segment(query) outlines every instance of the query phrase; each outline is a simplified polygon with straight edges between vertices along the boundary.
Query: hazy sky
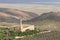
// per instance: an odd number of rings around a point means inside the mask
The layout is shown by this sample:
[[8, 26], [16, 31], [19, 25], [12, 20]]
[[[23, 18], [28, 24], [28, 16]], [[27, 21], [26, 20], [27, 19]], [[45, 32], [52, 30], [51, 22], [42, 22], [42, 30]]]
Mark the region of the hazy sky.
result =
[[0, 0], [0, 3], [34, 3], [45, 2], [60, 2], [60, 0]]

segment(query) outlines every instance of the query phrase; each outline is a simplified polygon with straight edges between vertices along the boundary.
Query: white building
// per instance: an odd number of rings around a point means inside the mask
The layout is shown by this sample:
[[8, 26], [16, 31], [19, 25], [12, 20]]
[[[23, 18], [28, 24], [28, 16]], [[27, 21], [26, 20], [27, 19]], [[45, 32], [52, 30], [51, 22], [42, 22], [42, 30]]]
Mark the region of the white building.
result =
[[22, 30], [20, 31], [25, 32], [28, 28], [30, 30], [34, 30], [34, 28], [35, 30], [34, 25], [24, 24], [21, 26], [19, 25], [15, 25], [8, 28], [11, 30]]
[[24, 24], [24, 26], [21, 19], [20, 22], [20, 30], [23, 32], [27, 30], [27, 29], [32, 30], [34, 30], [34, 25]]
[[34, 27], [34, 25], [31, 25], [25, 24], [24, 23], [23, 28], [21, 28], [22, 33], [23, 32], [27, 30], [27, 29], [32, 30], [36, 29]]
[[21, 30], [23, 32], [27, 30], [27, 29], [32, 30], [36, 29], [35, 28], [34, 25], [26, 24], [22, 24], [22, 20], [20, 20], [20, 25], [15, 25], [10, 27], [11, 30]]

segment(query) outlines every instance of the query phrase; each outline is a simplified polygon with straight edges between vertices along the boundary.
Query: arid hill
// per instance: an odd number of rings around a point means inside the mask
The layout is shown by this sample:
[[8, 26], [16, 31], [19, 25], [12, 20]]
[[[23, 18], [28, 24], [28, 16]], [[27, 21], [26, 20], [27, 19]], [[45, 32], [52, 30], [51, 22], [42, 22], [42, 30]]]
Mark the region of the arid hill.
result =
[[[27, 22], [25, 23], [28, 23], [36, 25], [38, 28], [46, 30], [47, 29], [48, 30], [52, 29], [50, 30], [56, 30], [54, 29], [58, 30], [57, 29], [59, 30], [60, 26], [59, 28], [60, 24], [60, 12], [54, 12], [54, 11], [43, 13], [40, 15], [39, 15], [35, 13], [21, 10], [17, 9], [7, 8], [0, 8], [0, 22], [6, 22], [10, 23], [8, 22], [15, 23], [19, 23], [19, 20], [22, 19], [25, 21]], [[49, 27], [50, 25], [50, 29]], [[43, 27], [44, 27], [44, 28], [43, 29]]]
[[0, 22], [18, 22], [19, 19], [28, 20], [29, 20], [38, 16], [38, 15], [32, 12], [25, 11], [17, 9], [5, 8], [0, 8]]
[[43, 13], [39, 16], [30, 20], [26, 21], [37, 26], [38, 28], [38, 29], [42, 30], [40, 29], [45, 30], [56, 30], [60, 31], [60, 12], [46, 12], [48, 13]]
[[53, 21], [60, 21], [60, 12], [46, 12], [48, 13], [43, 13], [39, 16], [34, 18], [31, 20], [29, 20], [33, 22], [40, 21], [48, 20]]

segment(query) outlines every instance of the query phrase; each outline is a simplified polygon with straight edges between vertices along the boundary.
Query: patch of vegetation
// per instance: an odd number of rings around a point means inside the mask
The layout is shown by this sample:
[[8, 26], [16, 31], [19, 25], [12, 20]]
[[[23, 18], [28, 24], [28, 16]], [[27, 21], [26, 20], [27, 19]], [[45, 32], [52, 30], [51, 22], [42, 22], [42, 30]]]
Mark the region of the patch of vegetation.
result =
[[34, 29], [36, 30], [27, 30], [24, 32], [19, 31], [21, 30], [14, 30], [16, 31], [7, 29], [2, 28], [1, 30], [0, 28], [0, 39], [8, 38], [6, 39], [15, 38], [17, 36], [26, 36], [36, 34], [40, 32], [41, 31]]
[[0, 34], [0, 38], [2, 38], [6, 36], [7, 35], [5, 35], [1, 33]]
[[22, 32], [18, 30], [19, 31], [10, 31], [8, 32], [12, 35], [10, 36], [24, 36], [36, 34], [40, 32], [41, 31], [33, 30], [27, 30], [24, 32]]

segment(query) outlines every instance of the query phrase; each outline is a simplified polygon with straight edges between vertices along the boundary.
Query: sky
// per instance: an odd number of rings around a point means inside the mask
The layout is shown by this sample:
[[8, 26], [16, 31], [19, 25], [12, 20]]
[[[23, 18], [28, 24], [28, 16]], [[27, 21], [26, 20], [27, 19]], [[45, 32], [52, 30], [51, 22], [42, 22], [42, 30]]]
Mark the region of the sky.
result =
[[46, 3], [51, 2], [56, 2], [54, 3], [58, 2], [56, 3], [60, 2], [60, 0], [0, 0], [0, 3], [41, 3], [48, 2]]

